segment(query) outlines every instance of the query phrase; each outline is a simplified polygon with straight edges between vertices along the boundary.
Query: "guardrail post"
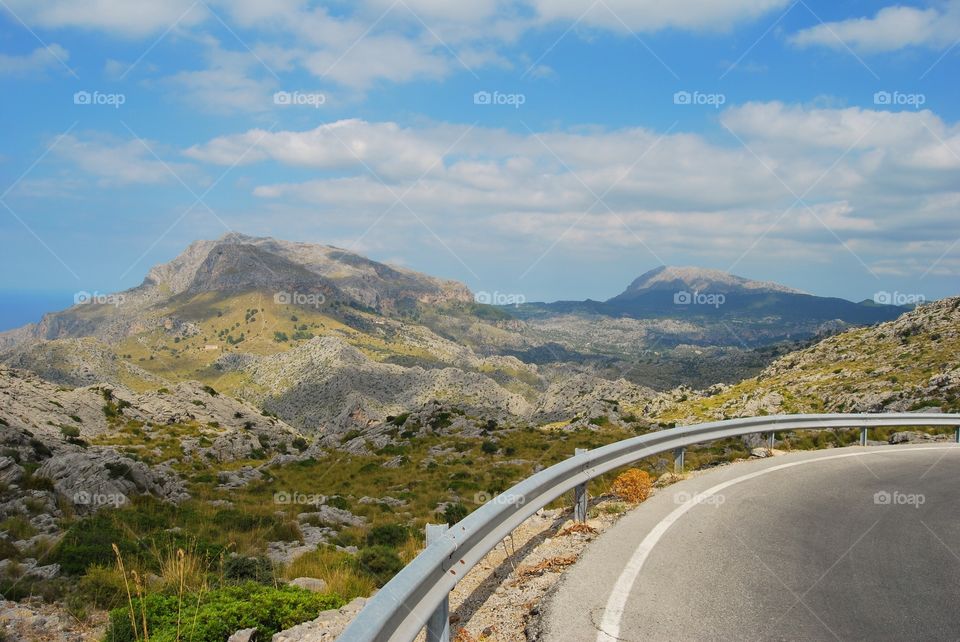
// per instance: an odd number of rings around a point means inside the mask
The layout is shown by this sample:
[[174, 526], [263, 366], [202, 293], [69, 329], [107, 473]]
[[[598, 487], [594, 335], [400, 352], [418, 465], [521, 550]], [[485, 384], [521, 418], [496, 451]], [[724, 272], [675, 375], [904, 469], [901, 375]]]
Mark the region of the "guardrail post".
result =
[[[449, 609], [449, 598], [445, 596], [441, 603], [431, 615], [427, 621], [426, 630], [426, 638], [427, 642], [449, 642], [450, 638]], [[442, 537], [449, 527], [447, 524], [426, 524], [426, 542], [427, 546]]]
[[768, 435], [768, 447], [770, 450], [774, 449], [776, 432], [770, 432]]
[[[588, 504], [587, 483], [585, 482], [574, 487], [574, 519], [578, 522], [583, 522], [587, 521]], [[581, 448], [575, 448], [575, 456], [587, 452], [587, 449]]]
[[955, 441], [960, 444], [960, 426], [957, 426], [955, 432]]
[[674, 469], [675, 473], [682, 473], [684, 468], [684, 464], [685, 448], [678, 448], [674, 450]]
[[869, 428], [863, 427], [860, 433], [860, 446], [867, 446], [868, 429]]

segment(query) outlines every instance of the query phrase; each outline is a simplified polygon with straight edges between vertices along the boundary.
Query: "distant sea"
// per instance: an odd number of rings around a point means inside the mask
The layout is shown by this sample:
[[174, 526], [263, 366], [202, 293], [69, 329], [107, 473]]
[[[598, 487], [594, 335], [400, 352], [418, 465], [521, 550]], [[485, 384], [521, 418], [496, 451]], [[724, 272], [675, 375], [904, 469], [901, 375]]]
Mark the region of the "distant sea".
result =
[[38, 322], [45, 313], [66, 309], [73, 305], [73, 292], [25, 291], [8, 291], [0, 290], [0, 331], [16, 328], [32, 322]]

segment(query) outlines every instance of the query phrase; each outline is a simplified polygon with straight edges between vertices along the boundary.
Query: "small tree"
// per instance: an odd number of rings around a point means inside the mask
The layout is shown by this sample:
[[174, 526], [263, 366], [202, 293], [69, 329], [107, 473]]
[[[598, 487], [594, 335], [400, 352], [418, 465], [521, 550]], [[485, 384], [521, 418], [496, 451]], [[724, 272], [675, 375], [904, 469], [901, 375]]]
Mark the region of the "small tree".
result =
[[633, 503], [639, 503], [645, 500], [650, 496], [652, 488], [652, 479], [648, 473], [639, 469], [628, 469], [617, 477], [612, 484], [611, 491], [623, 500]]

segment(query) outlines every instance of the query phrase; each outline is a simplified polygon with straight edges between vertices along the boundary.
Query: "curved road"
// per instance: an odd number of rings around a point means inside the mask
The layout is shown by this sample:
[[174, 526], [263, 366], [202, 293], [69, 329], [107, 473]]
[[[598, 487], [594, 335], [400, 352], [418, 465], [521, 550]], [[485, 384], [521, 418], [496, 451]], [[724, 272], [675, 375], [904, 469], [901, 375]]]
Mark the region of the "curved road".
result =
[[960, 445], [855, 447], [794, 454], [726, 466], [663, 489], [599, 537], [566, 573], [545, 608], [544, 639], [552, 641], [743, 640], [960, 640]]

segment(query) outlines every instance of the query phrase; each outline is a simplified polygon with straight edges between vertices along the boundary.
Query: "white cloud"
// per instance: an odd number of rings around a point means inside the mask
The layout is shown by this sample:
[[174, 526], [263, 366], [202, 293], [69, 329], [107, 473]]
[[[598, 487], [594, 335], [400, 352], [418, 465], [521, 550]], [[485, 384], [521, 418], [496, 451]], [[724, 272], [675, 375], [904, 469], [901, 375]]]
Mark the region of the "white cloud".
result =
[[66, 62], [69, 58], [69, 52], [60, 45], [53, 43], [46, 47], [40, 47], [25, 55], [0, 54], [0, 75], [18, 75], [35, 74], [58, 67]]
[[19, 17], [29, 24], [50, 28], [75, 27], [85, 29], [101, 30], [128, 37], [142, 37], [165, 31], [176, 24], [186, 27], [198, 24], [207, 16], [202, 3], [195, 3], [191, 0], [165, 0], [161, 2], [153, 0], [6, 0], [6, 6]]
[[[960, 194], [955, 178], [960, 166], [960, 126], [946, 123], [930, 111], [895, 112], [796, 106], [773, 102], [734, 106], [721, 113], [721, 119], [749, 148], [730, 135], [721, 143], [690, 133], [661, 134], [644, 128], [543, 132], [535, 135], [488, 128], [466, 128], [439, 123], [406, 128], [394, 123], [345, 120], [312, 130], [266, 133], [258, 130], [217, 138], [186, 151], [193, 160], [228, 165], [253, 144], [246, 162], [274, 162], [296, 168], [303, 177], [285, 182], [262, 182], [252, 190], [267, 206], [277, 203], [296, 210], [308, 208], [324, 220], [369, 226], [392, 204], [394, 209], [376, 228], [385, 235], [408, 235], [421, 228], [406, 206], [454, 247], [470, 253], [479, 242], [514, 256], [534, 257], [562, 237], [557, 247], [603, 255], [606, 248], [642, 248], [641, 238], [665, 256], [695, 254], [733, 261], [763, 235], [759, 251], [780, 253], [801, 260], [826, 260], [843, 252], [838, 236], [868, 261], [911, 256], [902, 247], [906, 237], [939, 245], [960, 235], [956, 207]], [[357, 155], [380, 176], [374, 178]], [[803, 193], [806, 204], [793, 203]]]
[[216, 138], [205, 144], [192, 147], [185, 152], [192, 159], [230, 166], [242, 157], [242, 165], [268, 159], [292, 166], [328, 170], [351, 168], [363, 172], [369, 167], [385, 178], [414, 177], [425, 171], [432, 165], [442, 161], [443, 145], [438, 136], [424, 137], [420, 132], [402, 128], [394, 123], [368, 123], [361, 120], [351, 119], [324, 125], [305, 132], [252, 130], [242, 134]]
[[658, 0], [607, 0], [597, 3], [592, 0], [530, 0], [541, 20], [548, 21], [554, 20], [573, 21], [580, 19], [583, 24], [610, 29], [621, 32], [628, 29], [640, 32], [651, 32], [671, 28], [699, 31], [719, 31], [726, 30], [739, 23], [755, 19], [771, 10], [785, 8], [788, 4], [788, 0], [673, 0], [669, 2]]
[[181, 163], [159, 161], [150, 151], [160, 149], [157, 143], [149, 141], [129, 140], [118, 140], [112, 137], [91, 132], [82, 136], [69, 134], [62, 137], [53, 148], [55, 155], [96, 179], [99, 186], [112, 186], [138, 184], [158, 184], [176, 180], [171, 171], [175, 172], [180, 176], [189, 176], [188, 167]]
[[889, 6], [881, 9], [871, 18], [863, 17], [822, 24], [799, 31], [790, 38], [791, 42], [799, 46], [823, 46], [838, 49], [852, 48], [865, 53], [887, 52], [909, 47], [923, 46], [937, 49], [949, 47], [960, 39], [960, 0], [951, 0], [942, 9], [934, 8], [923, 9], [907, 6]]
[[240, 112], [265, 112], [273, 109], [272, 94], [278, 82], [258, 60], [247, 52], [237, 52], [224, 49], [219, 41], [211, 37], [204, 37], [199, 40], [204, 48], [203, 58], [205, 68], [180, 71], [158, 82], [162, 87], [171, 89], [170, 95], [202, 111], [220, 114], [230, 114]]

